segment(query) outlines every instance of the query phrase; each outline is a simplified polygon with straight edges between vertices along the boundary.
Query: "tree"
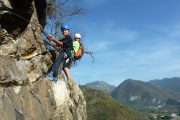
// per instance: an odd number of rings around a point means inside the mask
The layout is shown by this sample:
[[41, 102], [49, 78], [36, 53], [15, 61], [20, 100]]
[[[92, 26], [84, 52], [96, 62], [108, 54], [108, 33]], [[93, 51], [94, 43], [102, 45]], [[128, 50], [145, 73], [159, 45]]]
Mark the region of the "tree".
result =
[[81, 0], [64, 0], [58, 1], [54, 0], [50, 0], [48, 1], [47, 2], [47, 23], [46, 28], [50, 33], [56, 37], [59, 37], [60, 35], [60, 31], [59, 33], [60, 29], [61, 23], [70, 19], [74, 16], [80, 14], [84, 13], [83, 12], [83, 10], [81, 6], [80, 7], [81, 3]]
[[[48, 0], [47, 3], [47, 24], [45, 29], [51, 34], [57, 38], [60, 38], [61, 34], [61, 32], [59, 32], [61, 27], [61, 24], [62, 22], [70, 20], [73, 16], [81, 14], [85, 13], [84, 12], [84, 10], [81, 5], [81, 0], [52, 0]], [[94, 62], [93, 52], [91, 51], [85, 51], [84, 53], [91, 55], [91, 56], [93, 59]], [[82, 36], [84, 36], [83, 34]]]

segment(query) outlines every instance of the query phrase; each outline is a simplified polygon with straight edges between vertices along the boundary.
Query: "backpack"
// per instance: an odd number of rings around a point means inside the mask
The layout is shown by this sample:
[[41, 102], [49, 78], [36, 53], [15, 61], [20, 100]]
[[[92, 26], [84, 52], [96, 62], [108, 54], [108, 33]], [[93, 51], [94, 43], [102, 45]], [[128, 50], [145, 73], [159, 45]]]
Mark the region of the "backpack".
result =
[[80, 46], [77, 52], [75, 53], [74, 54], [74, 59], [77, 60], [78, 60], [83, 56], [84, 52], [84, 47], [82, 43], [80, 43]]

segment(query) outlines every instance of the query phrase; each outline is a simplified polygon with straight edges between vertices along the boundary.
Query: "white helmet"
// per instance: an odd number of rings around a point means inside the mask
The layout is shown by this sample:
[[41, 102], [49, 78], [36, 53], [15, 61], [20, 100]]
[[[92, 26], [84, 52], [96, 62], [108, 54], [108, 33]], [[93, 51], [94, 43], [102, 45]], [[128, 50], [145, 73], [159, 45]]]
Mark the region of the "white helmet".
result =
[[81, 39], [81, 37], [80, 33], [76, 33], [74, 37], [77, 38]]

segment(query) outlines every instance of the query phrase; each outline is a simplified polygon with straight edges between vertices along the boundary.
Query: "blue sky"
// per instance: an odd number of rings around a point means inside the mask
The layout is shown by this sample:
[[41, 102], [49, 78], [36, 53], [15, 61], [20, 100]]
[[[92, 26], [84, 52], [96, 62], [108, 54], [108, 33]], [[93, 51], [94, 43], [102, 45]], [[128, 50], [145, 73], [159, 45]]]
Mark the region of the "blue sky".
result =
[[85, 9], [85, 14], [78, 16], [74, 17], [71, 21], [69, 21], [72, 27], [80, 31], [84, 35], [83, 42], [85, 45], [87, 50], [91, 50], [94, 51], [95, 60], [93, 64], [91, 57], [87, 55], [84, 55], [80, 62], [78, 62], [76, 67], [72, 67], [71, 70], [72, 77], [80, 84], [84, 84], [88, 82], [94, 82], [92, 81], [102, 80], [114, 85], [118, 85], [124, 80], [130, 78], [139, 80], [148, 81], [154, 79], [161, 79], [167, 77], [180, 77], [180, 7], [180, 0], [105, 0], [83, 0], [82, 4]]

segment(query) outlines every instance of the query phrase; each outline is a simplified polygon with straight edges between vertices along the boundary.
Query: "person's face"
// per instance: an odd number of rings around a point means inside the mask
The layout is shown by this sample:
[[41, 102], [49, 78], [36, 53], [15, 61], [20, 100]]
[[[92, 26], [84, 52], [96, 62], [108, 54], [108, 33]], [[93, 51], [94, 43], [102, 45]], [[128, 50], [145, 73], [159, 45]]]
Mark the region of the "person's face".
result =
[[80, 41], [80, 38], [76, 38], [76, 41]]
[[71, 32], [67, 29], [65, 29], [61, 30], [62, 34], [65, 35], [69, 35], [70, 33]]

